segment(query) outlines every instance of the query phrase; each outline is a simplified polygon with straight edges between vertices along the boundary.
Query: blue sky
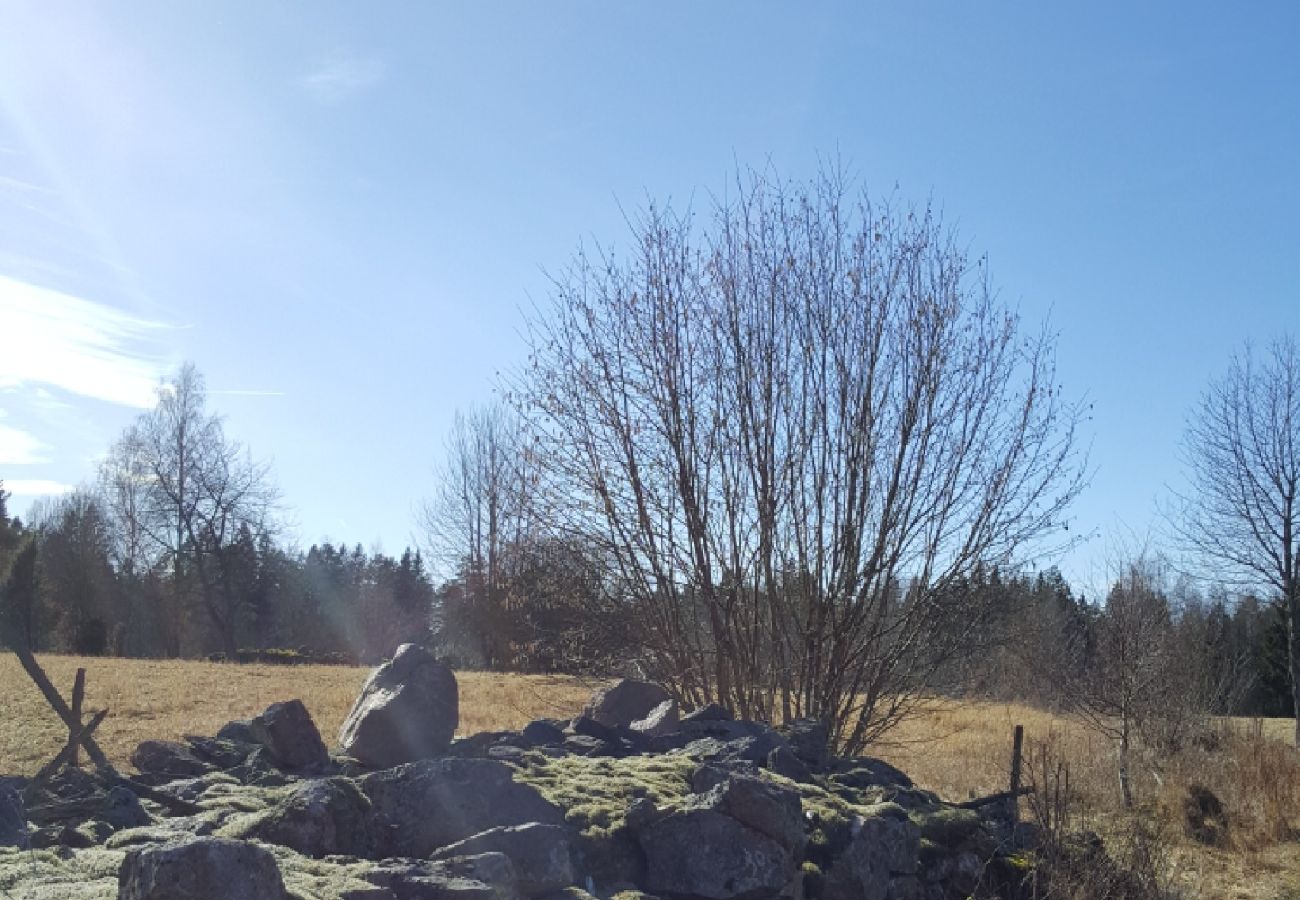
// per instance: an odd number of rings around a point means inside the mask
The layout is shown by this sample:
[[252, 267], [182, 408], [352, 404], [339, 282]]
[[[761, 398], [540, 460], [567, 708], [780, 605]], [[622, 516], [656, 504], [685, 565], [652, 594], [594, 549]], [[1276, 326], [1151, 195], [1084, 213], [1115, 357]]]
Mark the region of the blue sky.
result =
[[471, 4], [49, 3], [0, 2], [0, 472], [21, 513], [35, 496], [93, 477], [97, 458], [145, 404], [157, 379], [189, 358], [204, 372], [230, 432], [272, 463], [300, 544], [328, 538], [398, 550], [414, 536], [413, 506], [432, 489], [432, 469], [456, 409], [490, 397], [494, 375], [521, 362], [521, 309], [547, 297], [546, 268], [559, 269], [581, 241], [623, 242], [623, 212], [650, 197], [685, 202], [721, 188], [737, 162], [808, 178], [822, 158], [839, 155], [871, 190], [938, 201], [1031, 327], [1048, 317], [1059, 334], [1060, 382], [1091, 403], [1092, 485], [1075, 508], [1075, 530], [1101, 535], [1063, 561], [1068, 577], [1089, 580], [1110, 533], [1147, 531], [1161, 497], [1180, 480], [1177, 449], [1187, 411], [1240, 344], [1300, 327], [1300, 5], [1179, 3], [475, 3]]

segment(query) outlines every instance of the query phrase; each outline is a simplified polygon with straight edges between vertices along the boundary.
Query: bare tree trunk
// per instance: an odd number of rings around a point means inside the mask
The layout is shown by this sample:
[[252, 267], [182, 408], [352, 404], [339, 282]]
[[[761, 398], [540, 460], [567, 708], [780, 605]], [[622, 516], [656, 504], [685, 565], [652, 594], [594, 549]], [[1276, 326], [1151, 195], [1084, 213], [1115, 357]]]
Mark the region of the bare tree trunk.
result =
[[1130, 722], [1128, 718], [1124, 717], [1121, 724], [1121, 731], [1118, 748], [1118, 777], [1122, 801], [1124, 809], [1132, 809], [1133, 799], [1130, 777]]

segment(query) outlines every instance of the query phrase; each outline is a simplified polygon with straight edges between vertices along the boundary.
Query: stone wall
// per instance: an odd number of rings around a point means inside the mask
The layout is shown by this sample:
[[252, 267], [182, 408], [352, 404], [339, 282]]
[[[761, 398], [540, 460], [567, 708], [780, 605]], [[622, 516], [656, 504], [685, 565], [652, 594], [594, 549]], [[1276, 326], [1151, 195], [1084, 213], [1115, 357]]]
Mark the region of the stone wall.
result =
[[716, 706], [683, 714], [659, 687], [625, 680], [601, 693], [572, 721], [537, 720], [522, 730], [454, 738], [458, 709], [453, 673], [419, 647], [405, 645], [369, 678], [331, 753], [301, 702], [275, 704], [253, 720], [228, 723], [216, 736], [142, 743], [132, 758], [140, 779], [176, 801], [170, 809], [75, 769], [38, 788], [18, 779], [0, 780], [0, 897], [33, 898], [388, 900], [520, 900], [524, 898], [642, 898], [893, 900], [1010, 896], [1024, 869], [1022, 857], [1009, 851], [1003, 822], [941, 801], [880, 760], [829, 756], [824, 727], [803, 721], [782, 730], [733, 718]]

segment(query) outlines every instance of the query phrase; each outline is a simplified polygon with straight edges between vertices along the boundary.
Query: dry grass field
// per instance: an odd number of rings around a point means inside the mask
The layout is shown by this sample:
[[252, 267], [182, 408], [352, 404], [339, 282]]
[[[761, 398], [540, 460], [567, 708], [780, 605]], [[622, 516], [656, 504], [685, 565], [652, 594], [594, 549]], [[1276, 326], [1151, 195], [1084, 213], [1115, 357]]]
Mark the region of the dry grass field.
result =
[[[1143, 816], [1162, 830], [1169, 846], [1171, 875], [1189, 897], [1222, 900], [1300, 900], [1300, 755], [1288, 745], [1292, 721], [1236, 722], [1221, 723], [1222, 746], [1218, 750], [1190, 749], [1163, 761], [1142, 761], [1134, 775]], [[111, 709], [98, 734], [105, 751], [125, 769], [133, 746], [144, 739], [176, 739], [186, 734], [212, 734], [229, 719], [249, 717], [275, 701], [301, 697], [329, 742], [367, 675], [366, 669], [318, 666], [291, 667], [43, 656], [40, 663], [66, 696], [78, 664], [88, 669], [86, 709]], [[1048, 755], [1068, 762], [1079, 825], [1114, 834], [1125, 822], [1117, 807], [1114, 754], [1109, 744], [1078, 722], [1015, 704], [936, 703], [926, 714], [902, 726], [872, 752], [906, 770], [917, 783], [953, 801], [1005, 789], [1013, 727], [1024, 724], [1029, 763]], [[566, 677], [503, 675], [459, 672], [462, 734], [517, 727], [538, 716], [567, 717], [576, 712], [599, 684]], [[0, 654], [0, 773], [32, 773], [57, 751], [66, 733], [13, 657]], [[1232, 819], [1229, 845], [1216, 850], [1195, 844], [1182, 834], [1182, 801], [1190, 784], [1202, 784], [1221, 797]]]

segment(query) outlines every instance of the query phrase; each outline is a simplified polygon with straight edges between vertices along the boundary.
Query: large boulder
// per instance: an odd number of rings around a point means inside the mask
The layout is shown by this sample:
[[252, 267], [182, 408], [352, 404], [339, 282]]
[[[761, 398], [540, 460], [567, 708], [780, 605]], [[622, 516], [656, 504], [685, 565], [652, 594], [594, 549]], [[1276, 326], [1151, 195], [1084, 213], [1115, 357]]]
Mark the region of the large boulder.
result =
[[571, 835], [567, 827], [551, 824], [530, 823], [526, 825], [497, 827], [443, 848], [434, 855], [434, 860], [488, 853], [503, 853], [513, 863], [520, 891], [528, 895], [542, 894], [573, 885], [575, 875], [572, 859]]
[[29, 846], [29, 838], [22, 794], [17, 785], [7, 780], [0, 780], [0, 847], [14, 847], [26, 850]]
[[384, 855], [426, 857], [439, 849], [496, 827], [534, 823], [560, 825], [565, 820], [561, 811], [531, 786], [514, 781], [512, 768], [495, 760], [447, 758], [416, 762], [364, 776], [359, 785], [371, 801]]
[[230, 833], [232, 837], [251, 838], [288, 847], [304, 855], [318, 858], [330, 855], [370, 856], [375, 848], [375, 836], [371, 818], [371, 803], [353, 781], [340, 777], [302, 782], [272, 809]]
[[596, 692], [583, 710], [582, 715], [610, 727], [630, 727], [633, 722], [644, 719], [661, 704], [671, 699], [666, 690], [656, 684], [628, 679], [623, 679], [610, 687]]
[[294, 700], [273, 704], [251, 721], [249, 730], [256, 741], [266, 748], [273, 762], [285, 769], [292, 771], [319, 770], [329, 765], [329, 756], [316, 725], [301, 700]]
[[654, 894], [681, 895], [718, 900], [750, 896], [774, 896], [790, 883], [795, 875], [795, 862], [791, 853], [774, 840], [742, 824], [732, 817], [713, 810], [699, 809], [667, 816], [641, 830], [638, 836], [647, 863], [645, 889]]
[[435, 756], [447, 750], [458, 724], [458, 690], [452, 671], [423, 648], [413, 644], [402, 644], [393, 658], [372, 672], [341, 728], [339, 739], [342, 750], [367, 766], [385, 768]]
[[183, 842], [128, 851], [119, 871], [118, 900], [260, 900], [281, 900], [285, 895], [282, 879], [274, 857], [269, 851], [251, 843], [206, 837]]

